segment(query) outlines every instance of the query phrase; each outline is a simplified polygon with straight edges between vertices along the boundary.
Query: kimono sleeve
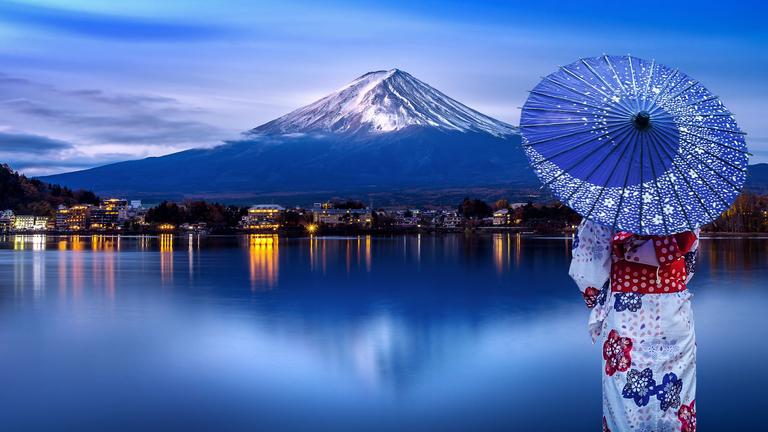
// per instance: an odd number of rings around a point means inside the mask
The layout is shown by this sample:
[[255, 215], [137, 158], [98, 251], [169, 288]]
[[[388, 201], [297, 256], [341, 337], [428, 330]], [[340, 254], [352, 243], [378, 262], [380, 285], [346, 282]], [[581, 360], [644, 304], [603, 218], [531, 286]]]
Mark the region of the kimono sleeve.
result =
[[578, 286], [589, 308], [594, 307], [602, 287], [609, 281], [611, 262], [611, 230], [584, 219], [579, 226], [572, 250], [572, 258], [569, 271], [570, 276]]

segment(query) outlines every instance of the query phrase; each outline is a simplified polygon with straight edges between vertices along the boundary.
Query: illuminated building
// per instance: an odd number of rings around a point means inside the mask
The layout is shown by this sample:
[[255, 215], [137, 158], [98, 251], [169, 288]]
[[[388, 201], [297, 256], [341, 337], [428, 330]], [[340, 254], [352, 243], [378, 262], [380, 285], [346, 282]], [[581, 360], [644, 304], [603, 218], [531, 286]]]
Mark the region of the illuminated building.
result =
[[120, 225], [119, 222], [119, 213], [117, 209], [95, 208], [90, 211], [90, 223], [89, 227], [94, 230], [109, 230], [118, 229]]
[[250, 230], [276, 230], [279, 228], [280, 218], [285, 210], [282, 206], [271, 204], [264, 204], [260, 205], [255, 205], [249, 208], [246, 215], [241, 220], [241, 225], [243, 229]]
[[464, 222], [464, 218], [455, 211], [451, 211], [444, 214], [440, 223], [440, 226], [444, 228], [455, 228], [463, 226]]
[[504, 209], [497, 210], [493, 214], [493, 226], [509, 225], [511, 220], [511, 215], [509, 209]]
[[14, 225], [15, 215], [12, 210], [5, 210], [0, 213], [0, 233], [8, 232], [12, 229]]
[[315, 203], [313, 207], [313, 222], [319, 224], [330, 226], [349, 225], [353, 225], [365, 227], [370, 227], [372, 223], [372, 214], [370, 208], [336, 208], [333, 203], [327, 202], [325, 203]]
[[[100, 207], [108, 212], [113, 212], [116, 217], [118, 223], [124, 222], [128, 219], [129, 215], [129, 210], [133, 209], [133, 206], [126, 199], [112, 198], [102, 200]], [[141, 205], [140, 200], [139, 202], [139, 208]]]
[[91, 209], [91, 205], [82, 205], [78, 204], [68, 208], [60, 205], [56, 213], [55, 226], [56, 230], [63, 231], [80, 231], [88, 228]]
[[176, 227], [172, 224], [168, 223], [163, 223], [158, 226], [158, 229], [162, 231], [171, 231], [175, 230]]
[[43, 216], [23, 215], [16, 215], [13, 222], [13, 229], [16, 231], [43, 231], [47, 229], [48, 218]]

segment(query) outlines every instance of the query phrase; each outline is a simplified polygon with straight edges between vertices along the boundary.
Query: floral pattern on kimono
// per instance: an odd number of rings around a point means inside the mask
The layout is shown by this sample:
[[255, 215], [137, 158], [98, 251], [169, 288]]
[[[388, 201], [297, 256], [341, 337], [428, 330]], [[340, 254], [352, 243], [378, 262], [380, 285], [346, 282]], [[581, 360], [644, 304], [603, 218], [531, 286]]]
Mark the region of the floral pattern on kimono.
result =
[[[579, 227], [578, 242], [574, 242], [573, 257], [569, 273], [576, 283], [590, 308], [589, 331], [594, 341], [601, 339], [603, 350], [603, 430], [622, 431], [674, 431], [695, 432], [696, 349], [693, 318], [690, 303], [691, 295], [685, 286], [694, 274], [699, 233], [681, 233], [672, 237], [637, 236], [623, 232], [618, 241], [623, 245], [614, 245], [616, 233], [585, 220]], [[617, 280], [612, 271], [617, 260], [621, 261], [622, 279], [630, 282], [630, 287], [610, 287], [610, 280]], [[658, 288], [649, 293], [647, 286]], [[616, 250], [624, 254], [617, 258]], [[639, 286], [645, 280], [646, 288]], [[640, 278], [645, 269], [645, 279]]]

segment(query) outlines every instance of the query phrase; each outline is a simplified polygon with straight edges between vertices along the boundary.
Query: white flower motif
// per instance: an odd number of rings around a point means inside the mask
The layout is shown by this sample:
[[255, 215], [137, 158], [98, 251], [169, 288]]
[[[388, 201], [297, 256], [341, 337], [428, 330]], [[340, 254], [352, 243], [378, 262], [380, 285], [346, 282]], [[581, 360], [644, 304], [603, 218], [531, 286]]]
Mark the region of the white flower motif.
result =
[[611, 99], [614, 103], [618, 103], [620, 100], [619, 96], [614, 95]]
[[658, 214], [653, 217], [652, 222], [655, 224], [661, 224], [663, 220], [663, 219], [660, 214], [659, 216]]
[[653, 195], [647, 192], [645, 192], [642, 197], [644, 203], [649, 203], [653, 201]]
[[604, 205], [607, 207], [611, 208], [612, 207], [615, 205], [615, 201], [611, 198], [606, 198], [604, 201]]
[[672, 182], [674, 183], [676, 181], [677, 177], [673, 173], [669, 173], [671, 174], [668, 174], [668, 179]]
[[670, 204], [668, 204], [663, 207], [663, 211], [665, 214], [669, 214], [673, 213], [674, 209]]

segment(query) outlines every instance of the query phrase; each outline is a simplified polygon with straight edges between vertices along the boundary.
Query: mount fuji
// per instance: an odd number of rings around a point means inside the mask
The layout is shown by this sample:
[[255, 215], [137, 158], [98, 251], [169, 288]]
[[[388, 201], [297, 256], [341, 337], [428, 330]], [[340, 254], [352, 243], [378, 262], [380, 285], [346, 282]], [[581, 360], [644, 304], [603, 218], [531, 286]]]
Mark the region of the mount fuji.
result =
[[362, 199], [376, 199], [378, 203], [453, 203], [458, 198], [471, 195], [490, 199], [537, 187], [537, 182], [520, 147], [521, 140], [516, 128], [471, 109], [401, 70], [368, 72], [326, 97], [244, 133], [241, 139], [212, 148], [188, 150], [159, 157], [116, 163], [86, 170], [50, 176], [41, 179], [77, 188], [88, 188], [102, 194], [159, 199], [204, 198], [234, 201], [278, 200], [287, 204], [305, 204], [311, 201], [339, 196]]

